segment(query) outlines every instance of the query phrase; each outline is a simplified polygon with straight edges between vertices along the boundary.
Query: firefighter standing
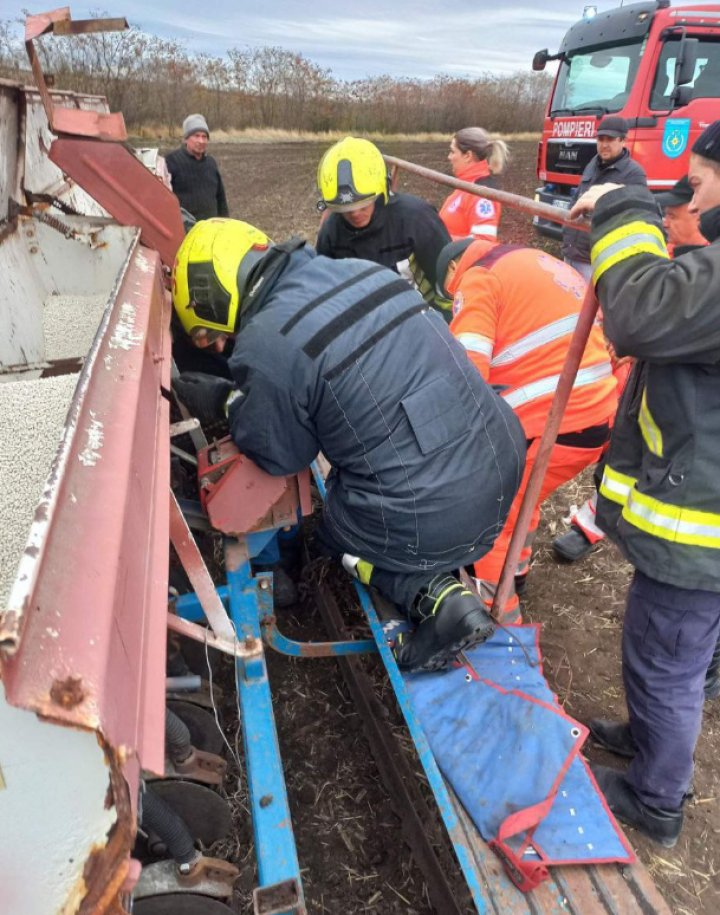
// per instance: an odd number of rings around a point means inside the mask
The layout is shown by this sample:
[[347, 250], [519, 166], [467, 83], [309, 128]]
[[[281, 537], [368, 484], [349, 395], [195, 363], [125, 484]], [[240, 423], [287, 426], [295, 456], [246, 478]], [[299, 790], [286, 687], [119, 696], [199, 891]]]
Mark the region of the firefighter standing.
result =
[[630, 722], [591, 721], [594, 737], [614, 752], [632, 758], [627, 773], [597, 766], [597, 779], [614, 815], [668, 848], [677, 842], [683, 823], [683, 803], [692, 778], [694, 749], [701, 729], [704, 681], [720, 631], [720, 482], [717, 471], [717, 444], [720, 433], [720, 316], [717, 299], [720, 286], [720, 120], [707, 127], [692, 148], [688, 176], [694, 195], [689, 208], [700, 214], [702, 233], [711, 243], [672, 260], [668, 257], [656, 204], [648, 191], [638, 188], [604, 188], [577, 203], [572, 216], [593, 211], [592, 230], [593, 281], [604, 312], [605, 331], [619, 354], [637, 357], [622, 398], [600, 484], [597, 516], [599, 525], [616, 542], [635, 569], [628, 595], [623, 631], [623, 675]]
[[[689, 205], [694, 194], [685, 175], [668, 191], [655, 195], [655, 200], [663, 211], [663, 225], [667, 234], [668, 250], [672, 257], [677, 257], [697, 247], [706, 245], [707, 241], [700, 231], [700, 221], [697, 212], [691, 211]], [[553, 540], [553, 548], [558, 558], [566, 562], [574, 562], [588, 555], [594, 546], [604, 539], [604, 535], [595, 522], [597, 495], [593, 494], [572, 517], [570, 529]], [[626, 379], [626, 375], [618, 381], [621, 391]]]
[[199, 223], [186, 237], [178, 253], [173, 278], [175, 308], [188, 335], [208, 345], [218, 345], [227, 334], [237, 334], [229, 365], [235, 383], [202, 375], [183, 376], [174, 386], [190, 410], [203, 421], [226, 413], [237, 448], [270, 474], [286, 476], [307, 467], [321, 449], [332, 466], [318, 539], [327, 552], [343, 557], [344, 567], [384, 593], [418, 625], [414, 634], [396, 641], [395, 656], [403, 668], [428, 670], [444, 668], [461, 650], [490, 636], [494, 627], [480, 600], [449, 572], [487, 552], [502, 528], [523, 472], [525, 444], [521, 428], [511, 410], [480, 377], [443, 321], [406, 282], [382, 266], [354, 259], [334, 261], [318, 256], [298, 239], [274, 247], [261, 231], [236, 220], [212, 220]]
[[[448, 157], [453, 175], [459, 179], [492, 188], [500, 186], [498, 176], [502, 173], [509, 158], [508, 146], [500, 139], [491, 136], [479, 126], [459, 130], [451, 141]], [[474, 195], [466, 191], [456, 190], [446, 200], [440, 210], [440, 216], [453, 240], [468, 237], [497, 239], [502, 205], [487, 198]]]
[[449, 304], [436, 295], [436, 263], [440, 252], [450, 238], [437, 212], [425, 201], [409, 194], [390, 194], [387, 168], [379, 149], [368, 140], [348, 136], [328, 149], [319, 163], [317, 181], [321, 199], [318, 207], [329, 212], [319, 230], [316, 246], [318, 253], [334, 259], [359, 258], [381, 264], [398, 273], [418, 289], [428, 303], [439, 309], [449, 318]]
[[[528, 445], [526, 472], [506, 523], [492, 550], [474, 564], [475, 574], [482, 598], [490, 605], [495, 594], [527, 482], [584, 297], [585, 285], [582, 277], [568, 265], [546, 253], [533, 249], [467, 239], [450, 244], [441, 256], [437, 272], [446, 274], [446, 288], [454, 297], [451, 331], [465, 348], [482, 377], [502, 392], [502, 396], [521, 421]], [[592, 330], [566, 409], [517, 571], [520, 585], [528, 571], [533, 539], [539, 521], [539, 503], [558, 487], [598, 460], [610, 435], [610, 423], [617, 406], [617, 389], [602, 331], [597, 326]], [[503, 609], [505, 623], [518, 621], [520, 613], [518, 595], [514, 591]]]

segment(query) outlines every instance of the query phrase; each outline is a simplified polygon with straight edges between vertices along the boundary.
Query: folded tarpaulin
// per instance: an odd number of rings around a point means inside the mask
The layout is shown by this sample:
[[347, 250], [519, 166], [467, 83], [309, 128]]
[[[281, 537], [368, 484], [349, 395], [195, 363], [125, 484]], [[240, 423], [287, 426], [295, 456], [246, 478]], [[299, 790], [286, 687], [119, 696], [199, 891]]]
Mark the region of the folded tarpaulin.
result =
[[546, 877], [548, 865], [635, 861], [633, 853], [616, 824], [580, 752], [588, 730], [563, 712], [542, 673], [538, 625], [499, 628], [490, 640], [466, 653], [468, 663], [443, 673], [406, 674], [404, 678], [418, 716], [440, 769], [483, 837], [502, 859], [512, 879], [521, 889], [530, 890]]

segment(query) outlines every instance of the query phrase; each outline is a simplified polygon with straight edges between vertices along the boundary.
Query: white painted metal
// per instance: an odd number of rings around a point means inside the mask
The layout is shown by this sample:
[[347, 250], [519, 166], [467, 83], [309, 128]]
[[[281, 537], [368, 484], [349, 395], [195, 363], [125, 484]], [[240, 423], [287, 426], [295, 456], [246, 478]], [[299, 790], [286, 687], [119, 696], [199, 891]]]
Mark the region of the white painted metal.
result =
[[95, 732], [62, 727], [39, 719], [32, 713], [8, 706], [0, 690], [0, 860], [3, 864], [0, 894], [0, 911], [9, 915], [50, 915], [74, 912], [85, 894], [83, 868], [92, 851], [106, 844], [109, 831], [117, 819], [115, 806], [105, 810], [110, 774]]

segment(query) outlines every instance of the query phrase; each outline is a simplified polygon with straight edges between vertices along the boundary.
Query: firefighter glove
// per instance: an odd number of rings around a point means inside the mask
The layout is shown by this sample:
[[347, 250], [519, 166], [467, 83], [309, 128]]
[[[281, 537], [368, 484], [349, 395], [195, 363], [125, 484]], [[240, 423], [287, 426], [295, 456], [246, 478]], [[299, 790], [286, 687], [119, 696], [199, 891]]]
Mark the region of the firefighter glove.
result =
[[197, 372], [185, 372], [173, 381], [173, 387], [178, 398], [186, 407], [190, 413], [204, 424], [208, 424], [227, 419], [227, 400], [235, 390], [235, 385], [229, 380], [208, 374]]

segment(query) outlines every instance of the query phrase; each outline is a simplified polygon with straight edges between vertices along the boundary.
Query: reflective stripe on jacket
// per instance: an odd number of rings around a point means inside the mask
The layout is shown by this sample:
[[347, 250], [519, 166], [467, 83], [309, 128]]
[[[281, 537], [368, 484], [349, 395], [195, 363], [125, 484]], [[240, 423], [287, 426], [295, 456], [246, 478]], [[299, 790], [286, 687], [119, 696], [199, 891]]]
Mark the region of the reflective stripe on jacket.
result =
[[618, 543], [631, 563], [649, 577], [684, 588], [720, 591], [720, 478], [718, 459], [720, 431], [720, 241], [669, 260], [660, 235], [660, 217], [650, 193], [641, 189], [625, 188], [602, 197], [596, 208], [592, 231], [593, 270], [597, 278], [597, 293], [603, 309], [605, 332], [619, 354], [639, 357], [623, 393], [600, 485], [597, 515], [598, 524]]
[[[480, 238], [497, 238], [502, 209], [500, 203], [460, 190], [455, 190], [444, 202], [439, 213], [453, 240], [472, 236]], [[490, 172], [487, 162], [483, 160], [475, 163], [455, 177], [461, 180], [491, 187], [497, 186], [498, 181]]]
[[[455, 296], [452, 330], [484, 378], [500, 389], [503, 397], [513, 408], [521, 422], [528, 438], [535, 438], [542, 433], [584, 297], [586, 283], [571, 267], [548, 254], [534, 249], [494, 245], [479, 240], [469, 247], [462, 257], [448, 288]], [[602, 332], [596, 325], [592, 330], [560, 428], [560, 433], [575, 432], [610, 421], [617, 406], [617, 387]]]

